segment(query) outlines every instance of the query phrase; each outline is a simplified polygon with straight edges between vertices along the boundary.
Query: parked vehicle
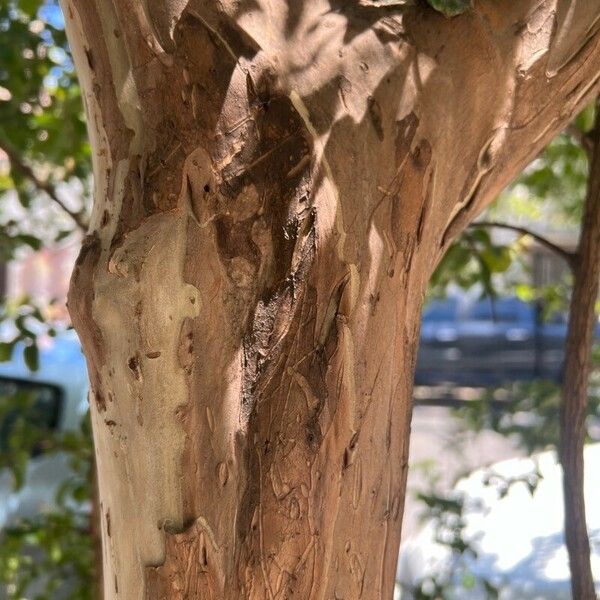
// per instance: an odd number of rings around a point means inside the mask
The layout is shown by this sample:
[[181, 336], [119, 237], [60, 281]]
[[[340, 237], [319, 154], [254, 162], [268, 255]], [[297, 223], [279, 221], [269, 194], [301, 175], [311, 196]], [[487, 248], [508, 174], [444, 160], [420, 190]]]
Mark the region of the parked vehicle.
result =
[[[27, 417], [35, 420], [36, 424], [58, 431], [76, 430], [87, 411], [87, 396], [88, 384], [85, 363], [78, 340], [74, 334], [67, 334], [57, 338], [40, 338], [40, 369], [32, 373], [25, 364], [20, 349], [16, 347], [12, 361], [0, 364], [0, 401], [8, 396], [23, 392], [33, 395], [32, 401], [36, 409]], [[0, 471], [0, 530], [20, 518], [30, 518], [53, 507], [57, 491], [69, 475], [68, 457], [59, 452], [45, 453], [39, 450], [30, 458], [23, 485], [16, 490], [11, 472], [5, 469]], [[9, 413], [0, 425], [0, 444], [5, 444], [13, 419]]]
[[[448, 533], [440, 529], [434, 520], [430, 520], [416, 536], [402, 544], [398, 566], [397, 579], [401, 589], [400, 600], [413, 600], [418, 597], [417, 591], [423, 583], [433, 578], [444, 581], [445, 598], [465, 600], [486, 600], [490, 597], [485, 590], [484, 579], [500, 591], [499, 600], [570, 600], [570, 575], [563, 531], [562, 473], [554, 452], [547, 451], [531, 458], [507, 460], [475, 471], [457, 484], [456, 491], [465, 498], [463, 518], [463, 536], [477, 550], [477, 556], [454, 552], [443, 542]], [[592, 568], [596, 583], [596, 592], [600, 591], [600, 442], [585, 447], [585, 492], [588, 528], [592, 555]], [[535, 488], [531, 487], [530, 474], [537, 468], [541, 477]], [[493, 482], [502, 483], [500, 490]]]
[[[434, 386], [446, 384], [473, 387], [487, 387], [511, 381], [526, 381], [538, 378], [560, 381], [561, 377], [567, 328], [566, 315], [557, 314], [547, 320], [543, 319], [539, 306], [524, 302], [515, 297], [488, 298], [473, 303], [456, 296], [442, 300], [434, 300], [424, 310], [421, 331], [420, 347], [415, 376], [415, 385]], [[596, 333], [600, 339], [600, 325]]]

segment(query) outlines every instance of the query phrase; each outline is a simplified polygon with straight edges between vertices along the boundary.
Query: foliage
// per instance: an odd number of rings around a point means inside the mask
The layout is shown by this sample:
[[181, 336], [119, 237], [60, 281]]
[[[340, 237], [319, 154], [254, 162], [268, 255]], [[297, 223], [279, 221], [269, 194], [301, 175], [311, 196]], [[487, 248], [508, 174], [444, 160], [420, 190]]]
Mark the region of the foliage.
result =
[[15, 347], [21, 347], [25, 363], [31, 371], [36, 371], [39, 366], [38, 336], [44, 334], [54, 338], [56, 334], [58, 324], [52, 322], [48, 315], [52, 310], [52, 305], [43, 308], [28, 297], [22, 297], [0, 303], [0, 325], [3, 329], [2, 341], [0, 341], [0, 362], [9, 361], [13, 358]]
[[[2, 92], [0, 102], [0, 146], [6, 144], [19, 152], [23, 159], [46, 169], [48, 178], [54, 181], [63, 181], [73, 177], [84, 180], [90, 173], [90, 151], [84, 121], [80, 91], [69, 52], [57, 1], [29, 0], [3, 0], [0, 4], [0, 30], [3, 36], [0, 51], [0, 84]], [[9, 176], [0, 180], [0, 191], [16, 189], [26, 207], [36, 192], [19, 172], [12, 168]]]
[[494, 242], [489, 230], [481, 227], [476, 227], [467, 230], [458, 241], [449, 248], [433, 275], [430, 285], [430, 293], [440, 296], [444, 296], [449, 285], [456, 285], [467, 290], [475, 285], [481, 285], [485, 294], [495, 295], [494, 275], [505, 273], [514, 260], [516, 249]]
[[[33, 518], [8, 521], [1, 534], [0, 553], [0, 595], [8, 600], [44, 600], [58, 597], [75, 600], [91, 599], [90, 583], [94, 580], [94, 555], [90, 533], [90, 485], [93, 467], [93, 453], [89, 418], [85, 419], [76, 431], [64, 431], [56, 429], [60, 413], [57, 391], [52, 385], [3, 377], [0, 381], [0, 470], [4, 473], [11, 472], [15, 495], [27, 485], [32, 468], [44, 468], [44, 461], [57, 460], [68, 472], [68, 476], [58, 489], [54, 503]], [[3, 500], [9, 502], [4, 477]], [[35, 336], [34, 332], [28, 331], [28, 335]], [[36, 365], [26, 363], [31, 368]]]
[[[416, 496], [423, 506], [421, 519], [433, 527], [435, 542], [449, 551], [449, 560], [443, 563], [440, 571], [424, 577], [411, 591], [414, 600], [454, 600], [464, 592], [478, 590], [478, 597], [484, 597], [488, 600], [497, 600], [502, 590], [502, 583], [476, 574], [472, 568], [479, 555], [477, 536], [468, 532], [468, 516], [485, 512], [485, 508], [480, 501], [459, 490], [443, 491], [438, 484], [439, 479], [431, 465], [424, 464], [424, 468], [429, 480], [427, 490], [418, 491]], [[492, 488], [500, 499], [505, 497], [513, 485], [524, 483], [532, 496], [543, 476], [535, 463], [532, 472], [508, 478], [490, 470], [483, 476], [482, 485]]]
[[61, 453], [68, 457], [70, 477], [58, 490], [55, 507], [32, 518], [11, 523], [3, 532], [0, 547], [0, 583], [5, 586], [6, 600], [49, 600], [58, 596], [67, 600], [91, 600], [92, 592], [90, 584], [94, 579], [94, 554], [90, 532], [90, 484], [93, 465], [90, 420], [85, 420], [78, 431], [58, 433], [36, 419], [35, 395], [21, 393], [1, 398], [0, 422], [5, 424], [8, 415], [13, 414], [11, 426], [2, 440], [0, 451], [0, 467], [11, 467], [17, 487], [23, 485], [27, 467], [33, 455]]
[[[7, 600], [53, 600], [59, 595], [66, 600], [91, 600], [93, 596], [90, 584], [94, 576], [93, 571], [94, 557], [85, 515], [67, 509], [41, 515], [39, 519], [26, 521], [7, 529], [0, 552], [0, 580], [7, 585]], [[31, 592], [34, 582], [39, 582], [37, 591]]]
[[[530, 455], [540, 450], [557, 449], [559, 441], [559, 424], [558, 415], [560, 395], [560, 387], [554, 382], [537, 380], [486, 390], [481, 398], [464, 403], [456, 412], [464, 432], [492, 430], [512, 439]], [[413, 593], [415, 600], [445, 600], [455, 597], [457, 579], [468, 590], [477, 585], [489, 600], [497, 599], [500, 589], [489, 581], [478, 577], [469, 570], [469, 558], [477, 559], [477, 540], [467, 536], [465, 514], [476, 512], [478, 508], [474, 500], [462, 492], [455, 490], [445, 492], [435, 488], [430, 479], [430, 489], [426, 492], [419, 492], [417, 497], [424, 507], [423, 518], [434, 524], [436, 541], [450, 550], [451, 558], [440, 572], [424, 579]], [[590, 381], [588, 412], [588, 441], [600, 440], [600, 344], [594, 351], [595, 364]], [[534, 494], [541, 479], [541, 474], [537, 466], [531, 472], [517, 477], [506, 478], [490, 469], [483, 479], [483, 484], [495, 488], [499, 498], [506, 496], [511, 486], [518, 483], [526, 484], [530, 494]]]
[[471, 0], [427, 0], [428, 4], [433, 8], [448, 17], [453, 17], [462, 14], [471, 7]]
[[[91, 597], [90, 586], [94, 571], [94, 557], [89, 529], [93, 449], [89, 421], [84, 421], [78, 431], [56, 431], [54, 422], [44, 417], [47, 412], [46, 399], [38, 390], [49, 387], [42, 384], [21, 382], [11, 386], [9, 379], [2, 378], [0, 396], [0, 470], [12, 473], [15, 492], [27, 484], [27, 476], [35, 460], [60, 454], [66, 458], [70, 476], [58, 491], [54, 506], [34, 518], [13, 523], [3, 531], [0, 546], [0, 584], [5, 585], [4, 593], [7, 600], [42, 600], [54, 598], [59, 589], [61, 598], [83, 600]], [[7, 336], [8, 341], [0, 342], [0, 361], [16, 360], [16, 351], [22, 351], [24, 364], [32, 371], [38, 370], [40, 334], [56, 336], [56, 329], [41, 309], [27, 297], [7, 302], [0, 306], [0, 322], [5, 330], [12, 330], [12, 335]]]
[[[23, 246], [37, 250], [44, 243], [62, 240], [73, 231], [73, 220], [85, 223], [89, 193], [90, 157], [80, 91], [69, 52], [57, 0], [0, 0], [0, 33], [2, 40], [0, 47], [0, 260], [9, 261]], [[71, 212], [72, 218], [65, 218]]]
[[[450, 559], [444, 566], [441, 572], [429, 575], [419, 582], [411, 592], [414, 600], [452, 600], [459, 591], [472, 591], [476, 588], [483, 592], [488, 600], [496, 600], [499, 596], [500, 588], [486, 578], [476, 576], [470, 566], [472, 560], [476, 560], [478, 555], [477, 539], [467, 533], [467, 514], [483, 510], [479, 502], [468, 497], [465, 493], [456, 490], [442, 491], [439, 486], [439, 479], [431, 465], [424, 464], [424, 468], [428, 479], [427, 489], [416, 492], [416, 497], [423, 507], [421, 519], [433, 526], [435, 533], [435, 541], [450, 551]], [[517, 481], [494, 479], [491, 475], [486, 485], [496, 486], [499, 494], [506, 493], [504, 490]]]
[[[510, 186], [504, 196], [505, 200], [519, 196], [525, 199], [526, 210], [537, 212], [538, 218], [543, 218], [548, 226], [562, 228], [566, 225], [577, 226], [580, 221], [587, 187], [588, 167], [588, 159], [587, 152], [583, 145], [594, 124], [595, 114], [595, 107], [592, 103], [578, 115], [573, 122], [565, 131], [554, 138], [541, 155], [526, 168], [514, 184]], [[507, 202], [511, 209], [515, 207]]]
[[[91, 165], [80, 90], [68, 48], [60, 10], [56, 0], [0, 0], [0, 206], [0, 261], [7, 262], [25, 251], [38, 250], [45, 244], [57, 243], [74, 232], [74, 221], [85, 222], [89, 202]], [[0, 583], [6, 586], [0, 595], [9, 599], [43, 600], [60, 597], [84, 600], [91, 598], [94, 575], [94, 559], [89, 527], [92, 448], [89, 421], [84, 422], [79, 431], [59, 433], [47, 423], [37, 418], [36, 394], [20, 390], [0, 396], [0, 468], [11, 470], [16, 490], [24, 484], [33, 459], [59, 454], [68, 460], [72, 474], [57, 495], [55, 506], [33, 519], [16, 522], [2, 532], [0, 547]], [[0, 361], [16, 360], [16, 351], [23, 352], [24, 363], [32, 370], [38, 369], [38, 339], [40, 334], [54, 335], [54, 324], [48, 321], [48, 313], [29, 299], [23, 298], [3, 303], [0, 307], [0, 323], [3, 332], [0, 344]]]
[[[457, 409], [457, 415], [465, 431], [493, 430], [504, 436], [513, 438], [528, 454], [538, 451], [557, 448], [559, 441], [559, 425], [558, 414], [560, 398], [560, 386], [553, 381], [535, 380], [530, 382], [508, 384], [500, 388], [486, 390], [480, 399], [474, 400]], [[599, 441], [600, 404], [600, 351], [596, 346], [595, 353], [596, 364], [590, 378], [588, 409], [588, 441]]]
[[588, 159], [585, 151], [573, 135], [565, 132], [556, 136], [545, 149], [542, 155], [534, 161], [523, 172], [515, 184], [511, 188], [509, 194], [521, 194], [526, 193], [530, 211], [534, 207], [552, 206], [554, 214], [548, 216], [549, 225], [555, 224], [562, 226], [566, 223], [578, 223], [582, 215], [582, 209], [584, 201], [587, 181]]

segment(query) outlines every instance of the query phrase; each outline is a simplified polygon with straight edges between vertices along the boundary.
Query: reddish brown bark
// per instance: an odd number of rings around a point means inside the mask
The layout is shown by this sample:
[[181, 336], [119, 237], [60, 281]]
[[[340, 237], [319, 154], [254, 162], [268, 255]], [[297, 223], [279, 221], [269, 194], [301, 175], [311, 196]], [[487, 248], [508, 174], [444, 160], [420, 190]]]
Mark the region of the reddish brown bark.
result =
[[600, 76], [600, 35], [592, 6], [520, 1], [501, 6], [490, 0], [457, 20], [447, 20], [424, 4], [381, 6], [366, 2], [249, 2], [64, 0], [67, 26], [85, 94], [95, 159], [96, 202], [91, 232], [73, 278], [70, 307], [88, 358], [94, 397], [92, 408], [102, 504], [111, 521], [103, 522], [105, 597], [248, 599], [391, 598], [405, 489], [413, 372], [421, 305], [429, 274], [454, 237], [595, 92]]

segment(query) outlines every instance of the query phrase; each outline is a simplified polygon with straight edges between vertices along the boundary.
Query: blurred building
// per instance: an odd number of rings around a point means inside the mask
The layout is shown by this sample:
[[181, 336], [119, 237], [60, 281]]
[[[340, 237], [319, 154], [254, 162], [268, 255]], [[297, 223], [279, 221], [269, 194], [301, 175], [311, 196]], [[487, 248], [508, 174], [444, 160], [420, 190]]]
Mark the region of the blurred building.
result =
[[68, 320], [68, 314], [66, 310], [66, 301], [70, 277], [81, 241], [77, 238], [57, 247], [44, 248], [37, 252], [27, 252], [19, 259], [11, 262], [6, 270], [6, 292], [9, 297], [29, 296], [42, 306], [46, 306], [53, 302], [51, 319]]
[[[29, 201], [26, 209], [14, 190], [1, 194], [0, 227], [9, 226], [10, 230], [18, 229], [18, 233], [29, 234], [40, 240], [44, 247], [38, 251], [25, 248], [18, 248], [16, 257], [7, 265], [0, 261], [0, 298], [19, 298], [27, 296], [40, 307], [45, 308], [52, 304], [48, 318], [67, 321], [66, 300], [70, 277], [82, 237], [75, 231], [61, 242], [57, 243], [53, 241], [73, 229], [73, 223], [70, 217], [44, 194], [40, 194]], [[76, 212], [80, 210], [85, 195], [81, 182], [71, 181], [57, 185], [57, 191], [63, 203]], [[8, 175], [10, 171], [9, 161], [5, 153], [0, 148], [0, 175]]]

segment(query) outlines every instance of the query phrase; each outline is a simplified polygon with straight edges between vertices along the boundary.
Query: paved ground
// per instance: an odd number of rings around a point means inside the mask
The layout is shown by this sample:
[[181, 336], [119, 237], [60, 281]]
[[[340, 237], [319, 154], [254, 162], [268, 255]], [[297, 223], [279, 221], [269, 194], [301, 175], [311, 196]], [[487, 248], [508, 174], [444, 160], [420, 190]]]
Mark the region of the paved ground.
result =
[[449, 490], [460, 476], [476, 468], [504, 459], [523, 455], [511, 441], [491, 431], [485, 431], [476, 435], [471, 433], [462, 436], [457, 432], [459, 423], [449, 408], [437, 406], [416, 406], [413, 415], [408, 478], [408, 489], [403, 526], [403, 540], [418, 531], [419, 523], [418, 517], [421, 507], [414, 497], [415, 492], [426, 487], [427, 479], [419, 465], [431, 461], [440, 476], [440, 486]]

